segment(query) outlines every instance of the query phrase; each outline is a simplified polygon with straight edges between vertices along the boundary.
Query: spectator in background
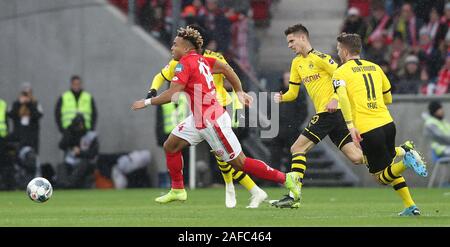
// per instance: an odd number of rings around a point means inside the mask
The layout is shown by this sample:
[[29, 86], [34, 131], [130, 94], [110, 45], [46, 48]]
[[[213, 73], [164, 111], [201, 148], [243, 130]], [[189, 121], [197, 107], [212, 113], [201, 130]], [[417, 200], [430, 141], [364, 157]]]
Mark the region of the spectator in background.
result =
[[85, 125], [84, 115], [79, 113], [72, 119], [70, 126], [64, 130], [63, 136], [59, 144], [59, 148], [64, 151], [64, 162], [58, 165], [57, 170], [57, 186], [64, 188], [89, 188], [93, 186], [93, 174], [95, 167], [95, 165], [99, 150], [99, 144], [96, 132], [88, 130]]
[[444, 14], [441, 18], [441, 22], [443, 26], [443, 28], [442, 30], [443, 34], [441, 35], [445, 36], [447, 33], [449, 29], [450, 25], [450, 2], [448, 3], [446, 3], [444, 9]]
[[40, 119], [42, 118], [43, 114], [41, 105], [38, 102], [33, 95], [31, 85], [28, 81], [22, 84], [20, 93], [18, 98], [13, 104], [12, 109], [8, 113], [8, 117], [12, 119], [13, 125], [13, 131], [11, 135], [12, 139], [18, 142], [20, 147], [30, 146], [34, 151], [34, 152], [39, 153], [39, 143]]
[[77, 114], [78, 113], [82, 113], [85, 123], [85, 128], [88, 130], [94, 130], [95, 128], [97, 117], [97, 111], [94, 99], [91, 94], [85, 91], [82, 86], [82, 82], [80, 77], [76, 75], [71, 77], [70, 84], [70, 90], [63, 93], [59, 98], [56, 105], [55, 110], [55, 117], [58, 128], [62, 134], [68, 127]]
[[230, 43], [231, 35], [231, 24], [229, 20], [225, 17], [223, 12], [218, 6], [218, 0], [206, 0], [206, 4], [207, 12], [205, 18], [205, 28], [207, 32], [211, 34], [211, 39], [217, 40], [217, 51], [223, 53], [227, 51]]
[[440, 16], [438, 11], [434, 6], [430, 11], [429, 15], [429, 19], [428, 23], [422, 28], [425, 29], [429, 36], [430, 41], [432, 45], [433, 49], [438, 47], [439, 43], [443, 41], [445, 38], [446, 33], [445, 32], [447, 28], [446, 29], [446, 24], [442, 23], [440, 19]]
[[[419, 60], [421, 61], [421, 65], [425, 70], [430, 82], [435, 83], [439, 71], [442, 66], [443, 62], [441, 51], [442, 48], [436, 47], [436, 49], [433, 45], [432, 40], [427, 29], [422, 28], [420, 32], [419, 46], [418, 53]], [[441, 41], [439, 46], [443, 46]], [[446, 54], [446, 51], [443, 53]]]
[[419, 31], [423, 24], [423, 21], [415, 16], [412, 5], [409, 3], [403, 3], [400, 15], [394, 23], [394, 33], [399, 33], [404, 41], [411, 47], [415, 47], [418, 45], [418, 41]]
[[[289, 164], [291, 156], [290, 148], [300, 134], [305, 120], [308, 115], [308, 107], [306, 99], [306, 90], [301, 89], [298, 98], [294, 101], [279, 105], [279, 133], [271, 142], [271, 163], [273, 168], [280, 169], [282, 164]], [[289, 86], [290, 72], [286, 71], [280, 81], [280, 91], [285, 92], [288, 90]], [[291, 167], [285, 167], [281, 169], [289, 170]]]
[[450, 157], [450, 123], [444, 119], [445, 115], [445, 112], [440, 101], [432, 101], [428, 106], [429, 114], [423, 114], [425, 120], [424, 131], [425, 135], [431, 139], [431, 148], [433, 152], [438, 158], [445, 157]]
[[424, 27], [420, 30], [419, 35], [419, 42], [417, 47], [416, 48], [416, 53], [423, 53], [424, 57], [429, 56], [432, 52], [434, 48], [433, 43], [433, 41], [431, 35], [429, 31], [426, 27]]
[[[392, 24], [392, 19], [387, 13], [383, 5], [376, 5], [373, 9], [373, 13], [368, 22], [367, 27], [365, 39], [364, 43], [371, 46], [375, 39], [379, 39], [381, 37], [385, 37], [388, 33], [388, 31]], [[387, 45], [388, 41], [389, 40], [384, 40]]]
[[182, 16], [184, 19], [186, 23], [184, 24], [188, 25], [195, 24], [202, 26], [203, 28], [205, 24], [205, 18], [207, 11], [201, 0], [192, 0], [192, 4], [188, 5], [184, 8], [182, 12]]
[[390, 70], [394, 73], [398, 75], [400, 70], [403, 68], [403, 64], [406, 57], [409, 53], [409, 49], [405, 43], [401, 35], [399, 34], [394, 34], [394, 38], [392, 44], [388, 49], [386, 60], [390, 62]]
[[166, 31], [165, 24], [165, 10], [167, 6], [167, 0], [149, 0], [145, 2], [142, 8], [140, 8], [137, 16], [139, 24], [154, 37], [155, 37], [163, 42], [163, 44], [167, 44], [171, 38], [171, 33]]
[[449, 92], [450, 76], [450, 53], [448, 53], [445, 62], [444, 67], [440, 70], [436, 86], [436, 89], [434, 93], [436, 95], [440, 95], [445, 94]]
[[419, 59], [414, 55], [408, 55], [405, 60], [404, 69], [401, 75], [397, 84], [395, 84], [395, 91], [392, 93], [401, 94], [418, 94], [420, 86], [424, 83], [421, 79], [421, 74], [419, 66]]
[[366, 59], [375, 63], [378, 64], [385, 60], [385, 56], [387, 52], [388, 48], [385, 44], [385, 38], [380, 32], [380, 35], [372, 36], [372, 40], [371, 45], [366, 51], [365, 56]]
[[[271, 14], [270, 13], [270, 9], [271, 1], [269, 0], [251, 0], [250, 2], [252, 10], [253, 15], [252, 16], [253, 19], [256, 27], [269, 27], [270, 23]], [[241, 13], [243, 11], [237, 10]]]
[[382, 60], [379, 64], [379, 65], [391, 83], [392, 89], [391, 87], [392, 92], [395, 92], [396, 89], [395, 86], [399, 80], [397, 75], [391, 71], [389, 64], [390, 63], [385, 60]]
[[346, 21], [345, 19], [341, 32], [350, 33], [355, 33], [360, 35], [360, 37], [365, 37], [366, 27], [366, 25], [364, 21], [360, 15], [360, 13], [359, 9], [355, 7], [350, 7], [352, 8], [348, 9]]

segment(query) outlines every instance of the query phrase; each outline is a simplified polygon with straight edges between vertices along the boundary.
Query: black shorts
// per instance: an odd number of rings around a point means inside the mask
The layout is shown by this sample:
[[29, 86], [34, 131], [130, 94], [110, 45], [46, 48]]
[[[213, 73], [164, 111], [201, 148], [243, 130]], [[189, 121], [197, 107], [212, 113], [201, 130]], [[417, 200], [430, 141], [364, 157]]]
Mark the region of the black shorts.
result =
[[369, 170], [370, 173], [376, 173], [383, 170], [390, 165], [395, 157], [396, 153], [395, 148], [395, 144], [396, 128], [394, 122], [392, 122], [387, 124], [380, 127], [374, 129], [361, 135], [363, 139], [360, 143], [364, 154], [367, 158]]
[[340, 110], [333, 113], [324, 112], [320, 113], [313, 116], [308, 126], [303, 130], [302, 135], [303, 135], [316, 144], [322, 140], [328, 135], [334, 144], [340, 149], [346, 144], [353, 141], [352, 140], [344, 119]]

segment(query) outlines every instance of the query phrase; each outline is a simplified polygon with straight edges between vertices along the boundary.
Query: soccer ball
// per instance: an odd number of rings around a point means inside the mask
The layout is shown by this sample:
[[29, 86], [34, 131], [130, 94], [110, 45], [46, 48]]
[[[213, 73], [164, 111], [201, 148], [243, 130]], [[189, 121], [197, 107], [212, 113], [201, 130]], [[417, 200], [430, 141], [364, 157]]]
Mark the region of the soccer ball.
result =
[[53, 190], [52, 187], [51, 183], [46, 179], [41, 177], [37, 177], [30, 181], [27, 186], [27, 194], [31, 200], [41, 203], [47, 201], [52, 195]]

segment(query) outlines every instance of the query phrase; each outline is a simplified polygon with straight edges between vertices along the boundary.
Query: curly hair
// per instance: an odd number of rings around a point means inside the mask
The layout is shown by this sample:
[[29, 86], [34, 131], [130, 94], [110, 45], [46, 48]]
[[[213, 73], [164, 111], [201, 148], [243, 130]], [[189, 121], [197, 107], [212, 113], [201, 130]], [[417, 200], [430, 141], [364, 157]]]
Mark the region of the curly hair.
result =
[[202, 48], [203, 44], [203, 39], [199, 31], [196, 30], [190, 27], [185, 27], [187, 28], [180, 28], [178, 31], [177, 36], [183, 38], [183, 39], [188, 41], [194, 46], [196, 50], [200, 50]]

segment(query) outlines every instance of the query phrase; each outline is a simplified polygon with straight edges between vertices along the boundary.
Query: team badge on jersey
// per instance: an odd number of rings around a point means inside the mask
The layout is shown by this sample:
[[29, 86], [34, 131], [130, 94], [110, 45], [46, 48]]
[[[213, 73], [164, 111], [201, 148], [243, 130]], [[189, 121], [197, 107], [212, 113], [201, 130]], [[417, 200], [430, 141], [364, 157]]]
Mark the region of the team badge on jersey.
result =
[[175, 68], [175, 73], [179, 73], [179, 72], [183, 71], [183, 65], [179, 63], [178, 63]]
[[333, 59], [330, 58], [329, 61], [330, 64], [334, 64], [335, 63]]

